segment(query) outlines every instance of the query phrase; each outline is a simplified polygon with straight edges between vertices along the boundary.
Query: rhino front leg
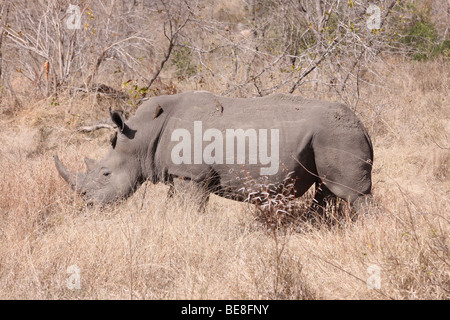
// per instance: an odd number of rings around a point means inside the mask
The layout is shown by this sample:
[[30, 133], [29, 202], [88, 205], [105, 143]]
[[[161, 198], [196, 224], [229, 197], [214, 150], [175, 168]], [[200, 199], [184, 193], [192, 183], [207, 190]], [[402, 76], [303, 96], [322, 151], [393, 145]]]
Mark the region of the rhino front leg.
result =
[[184, 206], [191, 203], [195, 203], [200, 211], [205, 211], [208, 203], [210, 194], [205, 185], [185, 178], [179, 177], [175, 177], [168, 180], [169, 188], [167, 195], [166, 202], [166, 205], [169, 200], [175, 200], [180, 204]]
[[175, 193], [175, 189], [174, 180], [173, 176], [169, 175], [166, 183], [167, 183], [168, 186], [169, 184], [169, 188], [166, 199], [166, 205], [168, 201], [172, 199]]

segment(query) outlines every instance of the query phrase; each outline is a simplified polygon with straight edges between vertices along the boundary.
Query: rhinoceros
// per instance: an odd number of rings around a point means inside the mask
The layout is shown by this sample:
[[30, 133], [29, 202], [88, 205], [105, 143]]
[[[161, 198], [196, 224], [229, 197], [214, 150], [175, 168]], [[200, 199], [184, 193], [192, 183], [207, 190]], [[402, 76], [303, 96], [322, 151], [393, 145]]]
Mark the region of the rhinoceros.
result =
[[100, 160], [84, 159], [88, 170], [83, 173], [70, 171], [54, 156], [55, 164], [59, 173], [70, 186], [91, 202], [103, 204], [127, 198], [145, 181], [162, 182], [170, 185], [170, 194], [175, 180], [180, 178], [190, 181], [204, 190], [205, 204], [210, 193], [236, 200], [245, 201], [263, 185], [271, 187], [272, 192], [284, 186], [288, 175], [295, 198], [303, 195], [312, 185], [316, 183], [315, 205], [321, 206], [326, 196], [336, 196], [345, 200], [357, 208], [371, 196], [371, 173], [373, 158], [373, 148], [369, 135], [355, 113], [343, 104], [309, 99], [287, 94], [276, 94], [264, 97], [250, 98], [234, 98], [219, 96], [204, 91], [153, 97], [141, 105], [134, 115], [127, 120], [120, 111], [110, 111], [111, 118], [117, 127], [116, 133], [112, 138], [108, 153]]

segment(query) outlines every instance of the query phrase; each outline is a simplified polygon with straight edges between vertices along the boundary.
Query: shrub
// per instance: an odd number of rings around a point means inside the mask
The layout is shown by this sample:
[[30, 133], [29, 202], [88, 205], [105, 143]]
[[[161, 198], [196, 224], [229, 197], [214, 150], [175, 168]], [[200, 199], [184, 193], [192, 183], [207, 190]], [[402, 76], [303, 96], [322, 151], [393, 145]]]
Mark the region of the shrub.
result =
[[405, 28], [404, 35], [402, 42], [410, 47], [413, 59], [419, 61], [423, 61], [435, 58], [436, 57], [441, 54], [448, 55], [450, 48], [450, 40], [444, 39], [439, 39], [439, 34], [434, 24], [430, 18], [427, 10], [417, 11], [417, 9], [413, 9], [413, 19], [409, 26]]
[[192, 76], [196, 74], [197, 70], [196, 66], [192, 60], [192, 53], [190, 49], [186, 47], [176, 47], [173, 51], [172, 63], [176, 68], [176, 73], [177, 77], [181, 80]]

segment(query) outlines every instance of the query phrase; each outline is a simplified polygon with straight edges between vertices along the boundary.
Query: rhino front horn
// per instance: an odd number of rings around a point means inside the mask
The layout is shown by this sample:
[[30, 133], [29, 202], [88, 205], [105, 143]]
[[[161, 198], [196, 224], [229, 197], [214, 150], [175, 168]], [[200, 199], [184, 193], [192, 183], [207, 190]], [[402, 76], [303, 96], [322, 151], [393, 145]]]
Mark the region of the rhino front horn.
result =
[[54, 155], [55, 166], [56, 166], [58, 172], [65, 181], [70, 185], [72, 189], [76, 190], [77, 188], [77, 174], [69, 170], [62, 164], [57, 155]]

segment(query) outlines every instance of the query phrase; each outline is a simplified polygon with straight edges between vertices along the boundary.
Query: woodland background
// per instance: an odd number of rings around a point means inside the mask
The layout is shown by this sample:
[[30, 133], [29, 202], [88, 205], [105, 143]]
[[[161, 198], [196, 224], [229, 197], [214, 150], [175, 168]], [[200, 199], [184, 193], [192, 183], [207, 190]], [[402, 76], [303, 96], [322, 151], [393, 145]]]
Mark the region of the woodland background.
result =
[[[446, 0], [284, 0], [137, 0], [131, 1], [1, 0], [0, 5], [0, 293], [1, 299], [412, 299], [450, 299], [450, 273], [449, 260], [450, 206], [450, 1]], [[87, 207], [56, 173], [52, 157], [56, 152], [73, 170], [83, 170], [83, 157], [100, 158], [109, 147], [110, 129], [98, 129], [107, 119], [109, 105], [132, 115], [145, 97], [204, 89], [231, 97], [256, 97], [281, 92], [346, 103], [362, 120], [372, 138], [375, 152], [373, 192], [378, 205], [370, 215], [351, 220], [344, 204], [328, 208], [326, 217], [317, 220], [303, 219], [275, 229], [260, 219], [260, 211], [251, 205], [213, 197], [205, 213], [199, 211], [188, 201], [165, 202], [167, 186], [146, 183], [126, 203], [108, 208]], [[371, 4], [380, 9], [379, 27], [373, 29]], [[300, 208], [305, 208], [312, 200], [312, 191], [297, 201]], [[381, 285], [374, 289], [366, 284], [377, 275]], [[74, 274], [79, 277], [79, 289], [68, 285]]]

